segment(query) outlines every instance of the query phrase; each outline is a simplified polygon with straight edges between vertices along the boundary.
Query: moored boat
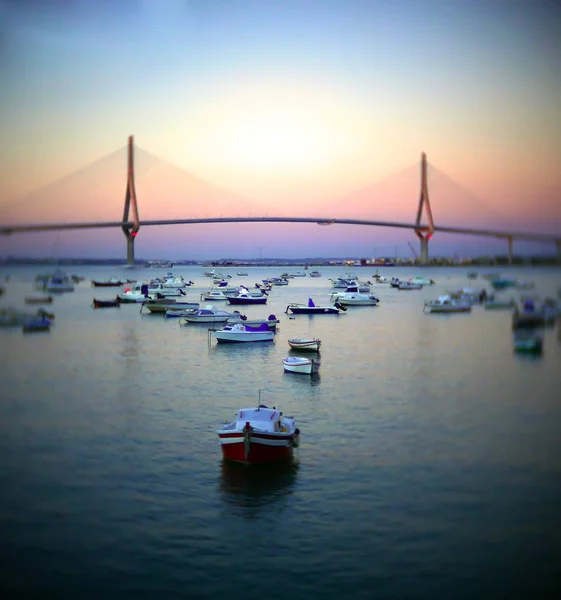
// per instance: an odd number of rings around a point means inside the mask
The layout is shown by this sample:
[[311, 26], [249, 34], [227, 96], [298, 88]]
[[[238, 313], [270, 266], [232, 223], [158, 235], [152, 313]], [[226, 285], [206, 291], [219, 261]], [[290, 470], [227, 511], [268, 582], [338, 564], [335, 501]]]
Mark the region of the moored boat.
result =
[[247, 288], [240, 288], [236, 295], [228, 295], [227, 298], [228, 303], [234, 305], [266, 304], [267, 302], [268, 296], [264, 294], [257, 295], [254, 293], [250, 293]]
[[546, 306], [538, 307], [533, 299], [529, 298], [521, 300], [520, 305], [515, 306], [512, 319], [513, 319], [512, 323], [513, 329], [538, 327], [552, 324], [555, 320], [554, 312]]
[[347, 288], [345, 292], [334, 292], [330, 295], [332, 300], [336, 300], [339, 305], [344, 306], [375, 306], [379, 303], [379, 299], [375, 295], [368, 293], [360, 292], [358, 286], [354, 285]]
[[234, 313], [218, 309], [216, 306], [209, 304], [207, 306], [182, 315], [180, 320], [180, 324], [189, 323], [223, 323], [233, 316]]
[[472, 306], [470, 302], [463, 300], [457, 300], [448, 295], [442, 295], [435, 300], [425, 303], [424, 308], [424, 312], [433, 313], [460, 313], [471, 312]]
[[201, 293], [200, 298], [207, 301], [225, 301], [228, 299], [226, 294], [222, 290], [218, 289], [211, 289], [206, 292]]
[[107, 280], [103, 281], [91, 280], [91, 287], [120, 287], [125, 284], [130, 283], [134, 283], [127, 280], [122, 280], [116, 277], [112, 277]]
[[45, 281], [44, 286], [44, 290], [49, 293], [58, 293], [73, 292], [76, 286], [72, 283], [72, 279], [65, 273], [59, 269], [51, 276]]
[[52, 320], [47, 317], [43, 315], [39, 315], [24, 321], [22, 327], [23, 333], [42, 332], [49, 331], [52, 324]]
[[115, 307], [119, 308], [121, 303], [119, 296], [114, 299], [106, 300], [102, 300], [94, 298], [92, 302], [92, 306], [94, 309], [105, 308]]
[[238, 323], [224, 325], [222, 329], [214, 331], [215, 340], [219, 343], [241, 343], [258, 342], [273, 341], [275, 333], [265, 322], [257, 327]]
[[297, 314], [338, 314], [347, 310], [345, 307], [336, 302], [332, 305], [328, 305], [316, 306], [311, 297], [309, 299], [307, 305], [294, 303], [288, 305], [285, 311], [286, 314], [290, 313]]
[[216, 431], [218, 436], [224, 459], [240, 462], [247, 465], [268, 462], [288, 458], [299, 444], [300, 430], [296, 427], [294, 417], [285, 416], [274, 407], [270, 408], [262, 404], [255, 408], [243, 408], [236, 413], [235, 419]]
[[285, 371], [310, 375], [319, 372], [320, 362], [313, 358], [309, 358], [294, 356], [290, 356], [282, 359], [283, 367]]
[[321, 346], [321, 341], [316, 338], [292, 338], [287, 340], [291, 350], [318, 352]]

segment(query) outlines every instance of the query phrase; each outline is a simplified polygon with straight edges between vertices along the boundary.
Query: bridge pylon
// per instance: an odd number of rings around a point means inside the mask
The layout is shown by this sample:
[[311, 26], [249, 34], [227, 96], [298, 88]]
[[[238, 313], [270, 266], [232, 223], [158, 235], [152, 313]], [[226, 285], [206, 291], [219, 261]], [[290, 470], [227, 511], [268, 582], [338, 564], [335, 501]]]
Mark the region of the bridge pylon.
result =
[[[128, 158], [127, 181], [123, 217], [123, 222], [122, 229], [127, 241], [127, 264], [132, 266], [135, 262], [134, 246], [134, 242], [140, 227], [137, 202], [134, 179], [134, 156], [133, 135], [128, 137]], [[132, 225], [128, 224], [131, 207], [132, 207]]]
[[[428, 243], [434, 232], [434, 225], [428, 190], [426, 153], [421, 153], [421, 190], [418, 210], [415, 225], [416, 225], [415, 232], [420, 241], [420, 264], [427, 265], [429, 261]], [[421, 225], [421, 220], [424, 207], [425, 208], [428, 221], [428, 225]]]

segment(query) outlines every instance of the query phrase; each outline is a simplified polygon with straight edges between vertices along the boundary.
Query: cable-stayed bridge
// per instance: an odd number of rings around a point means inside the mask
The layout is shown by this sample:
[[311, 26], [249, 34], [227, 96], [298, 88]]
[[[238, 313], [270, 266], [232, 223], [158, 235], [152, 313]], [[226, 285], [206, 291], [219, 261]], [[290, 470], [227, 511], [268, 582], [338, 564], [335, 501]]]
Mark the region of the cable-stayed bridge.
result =
[[[394, 228], [413, 231], [419, 240], [421, 263], [426, 264], [429, 259], [428, 242], [436, 232], [442, 233], [481, 236], [506, 240], [508, 245], [508, 255], [512, 261], [514, 240], [555, 244], [561, 261], [561, 235], [517, 231], [512, 229], [505, 230], [483, 227], [461, 227], [435, 224], [429, 196], [426, 155], [421, 154], [420, 179], [417, 171], [415, 175], [421, 183], [416, 218], [412, 223], [407, 220], [350, 218], [350, 204], [345, 202], [335, 210], [335, 206], [327, 207], [330, 215], [308, 216], [255, 216], [251, 215], [221, 216], [201, 216], [140, 219], [135, 184], [135, 170], [140, 170], [143, 176], [159, 169], [161, 176], [173, 178], [176, 174], [162, 170], [162, 162], [141, 150], [141, 166], [135, 165], [135, 152], [132, 135], [128, 140], [125, 202], [122, 218], [106, 221], [98, 217], [87, 220], [78, 219], [67, 222], [17, 222], [0, 224], [0, 234], [7, 235], [22, 233], [53, 231], [120, 228], [125, 236], [127, 244], [127, 262], [133, 265], [135, 258], [135, 240], [141, 227], [195, 224], [256, 222], [261, 223], [311, 223], [326, 226], [339, 224], [344, 225]], [[80, 210], [89, 211], [94, 204], [106, 214], [113, 209], [111, 199], [109, 205], [100, 207], [99, 202], [88, 198], [86, 192], [80, 192]], [[197, 191], [203, 190], [205, 182], [192, 178], [190, 189], [195, 197], [186, 199], [197, 202]], [[80, 171], [89, 172], [92, 181], [106, 177], [100, 167], [99, 173], [95, 164]], [[230, 200], [247, 208], [248, 201], [229, 192]], [[73, 179], [79, 179], [84, 173], [79, 172], [69, 177], [67, 183]], [[217, 201], [218, 209], [224, 212], [229, 206]], [[28, 214], [36, 215], [37, 205], [29, 207]], [[224, 196], [224, 190], [216, 190], [215, 199]], [[369, 190], [363, 190], [362, 197], [368, 198]], [[259, 211], [259, 207], [252, 206], [250, 212]], [[78, 184], [87, 190], [91, 185]], [[114, 155], [116, 159], [120, 159], [118, 150]], [[122, 186], [123, 173], [119, 177]], [[348, 216], [337, 216], [346, 212]], [[162, 205], [157, 203], [156, 210]], [[22, 203], [18, 201], [18, 210]]]

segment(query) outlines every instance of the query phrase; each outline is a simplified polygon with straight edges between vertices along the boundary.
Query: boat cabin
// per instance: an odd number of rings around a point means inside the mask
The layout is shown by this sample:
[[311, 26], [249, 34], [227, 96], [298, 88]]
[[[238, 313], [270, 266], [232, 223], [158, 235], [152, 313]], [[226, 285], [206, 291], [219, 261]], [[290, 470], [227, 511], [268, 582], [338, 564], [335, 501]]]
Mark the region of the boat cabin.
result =
[[236, 418], [236, 428], [243, 429], [243, 428], [249, 420], [252, 427], [263, 431], [274, 432], [280, 431], [281, 425], [281, 419], [282, 415], [280, 411], [262, 406], [256, 408], [242, 409], [238, 411]]

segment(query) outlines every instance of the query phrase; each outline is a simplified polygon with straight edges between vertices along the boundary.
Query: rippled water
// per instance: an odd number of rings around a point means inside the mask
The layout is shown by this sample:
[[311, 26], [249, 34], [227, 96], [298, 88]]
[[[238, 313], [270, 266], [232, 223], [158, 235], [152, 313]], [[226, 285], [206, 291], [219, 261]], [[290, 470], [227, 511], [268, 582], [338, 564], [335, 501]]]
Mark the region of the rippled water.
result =
[[[484, 285], [484, 280], [468, 281], [464, 269], [418, 270], [438, 283], [417, 293], [376, 286], [379, 307], [351, 307], [344, 315], [289, 316], [283, 311], [290, 302], [329, 301], [329, 278], [344, 274], [345, 268], [322, 268], [322, 279], [299, 278], [273, 290], [267, 305], [244, 308], [249, 317], [275, 314], [282, 320], [274, 343], [237, 346], [215, 344], [206, 325], [179, 326], [176, 320], [140, 313], [139, 305], [123, 305], [120, 309], [92, 310], [92, 298], [114, 297], [115, 289], [91, 289], [88, 281], [119, 274], [143, 278], [164, 273], [153, 270], [126, 272], [110, 268], [76, 268], [86, 279], [74, 293], [55, 298], [56, 325], [49, 334], [24, 335], [19, 329], [1, 329], [0, 475], [1, 479], [0, 589], [9, 594], [46, 597], [252, 598], [465, 598], [540, 597], [560, 588], [561, 530], [561, 341], [558, 327], [546, 331], [542, 357], [517, 356], [513, 351], [510, 313], [475, 307], [472, 314], [426, 315], [422, 305], [446, 289]], [[295, 416], [303, 436], [292, 464], [252, 469], [223, 463], [215, 429], [241, 407], [255, 405], [261, 389], [261, 401]], [[314, 378], [283, 372], [281, 358], [289, 354], [287, 338], [317, 336], [322, 340], [320, 374]], [[0, 306], [22, 306], [39, 268], [12, 268]], [[504, 275], [535, 281], [540, 295], [555, 295], [561, 280], [559, 269], [509, 269]], [[209, 284], [202, 268], [174, 268], [174, 272], [194, 281], [187, 298], [194, 301]], [[250, 284], [281, 273], [279, 269], [252, 269], [244, 279], [233, 276], [232, 282]], [[416, 270], [387, 269], [387, 275], [415, 276]], [[361, 268], [360, 278], [372, 278], [372, 269]]]

